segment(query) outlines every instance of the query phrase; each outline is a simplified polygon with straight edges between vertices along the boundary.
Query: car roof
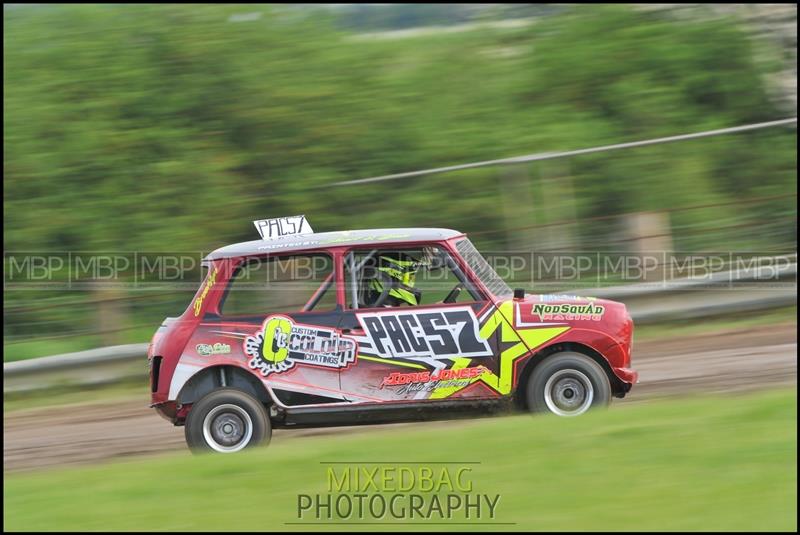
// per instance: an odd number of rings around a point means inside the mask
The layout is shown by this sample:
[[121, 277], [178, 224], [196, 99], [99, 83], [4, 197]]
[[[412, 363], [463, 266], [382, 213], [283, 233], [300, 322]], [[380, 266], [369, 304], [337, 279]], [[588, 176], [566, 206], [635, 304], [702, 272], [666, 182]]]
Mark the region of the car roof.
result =
[[463, 235], [463, 233], [451, 229], [435, 228], [391, 228], [387, 229], [367, 229], [318, 233], [290, 236], [268, 240], [261, 239], [233, 244], [220, 248], [210, 253], [204, 260], [214, 260], [226, 258], [303, 250], [325, 249], [338, 246], [367, 245], [381, 243], [395, 243], [438, 241], [445, 240]]

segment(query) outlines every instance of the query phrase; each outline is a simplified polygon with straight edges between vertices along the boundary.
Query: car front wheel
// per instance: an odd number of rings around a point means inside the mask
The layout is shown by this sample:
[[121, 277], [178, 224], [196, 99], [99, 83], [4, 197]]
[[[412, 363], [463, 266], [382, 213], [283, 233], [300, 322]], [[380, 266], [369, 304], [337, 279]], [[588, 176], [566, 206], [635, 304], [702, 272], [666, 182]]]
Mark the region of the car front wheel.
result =
[[268, 443], [271, 437], [271, 425], [264, 405], [258, 400], [244, 392], [229, 388], [222, 388], [208, 394], [195, 403], [189, 412], [185, 425], [185, 436], [187, 445], [195, 453], [213, 451], [224, 453], [232, 453], [245, 448]]
[[608, 406], [612, 395], [609, 380], [604, 370], [596, 361], [585, 355], [573, 352], [561, 352], [549, 356], [534, 369], [526, 388], [527, 407], [533, 412], [550, 412], [560, 416], [570, 417], [582, 414], [591, 408]]

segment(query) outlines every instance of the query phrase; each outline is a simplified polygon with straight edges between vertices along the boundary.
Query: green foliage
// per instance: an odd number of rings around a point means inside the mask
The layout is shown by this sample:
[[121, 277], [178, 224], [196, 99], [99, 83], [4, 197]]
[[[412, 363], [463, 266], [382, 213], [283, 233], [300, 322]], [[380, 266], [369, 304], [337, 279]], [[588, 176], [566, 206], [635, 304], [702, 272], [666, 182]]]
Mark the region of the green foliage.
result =
[[[581, 9], [541, 24], [530, 64], [534, 82], [521, 93], [528, 105], [560, 110], [559, 121], [550, 121], [548, 137], [560, 140], [559, 145], [598, 145], [616, 141], [646, 139], [777, 119], [780, 113], [770, 104], [764, 87], [762, 66], [756, 63], [750, 42], [731, 20], [675, 21], [655, 13], [634, 13], [627, 7], [601, 6], [593, 10]], [[733, 199], [757, 196], [777, 185], [788, 195], [796, 190], [794, 135], [781, 131], [763, 131], [606, 154], [572, 160], [579, 198], [587, 198], [586, 215], [602, 215], [707, 203], [722, 203]], [[699, 214], [680, 214], [678, 223], [700, 223], [738, 215], [740, 206], [721, 210], [706, 210]], [[696, 247], [726, 248], [744, 244], [715, 236]], [[792, 240], [791, 224], [785, 224], [786, 232], [759, 237]], [[683, 245], [681, 231], [675, 231], [679, 246]]]
[[[532, 152], [569, 149], [774, 119], [778, 114], [768, 99], [747, 37], [730, 21], [678, 21], [617, 6], [581, 7], [518, 30], [484, 30], [395, 41], [354, 41], [336, 31], [325, 16], [297, 17], [296, 11], [254, 7], [263, 16], [248, 22], [230, 22], [241, 6], [73, 6], [9, 10], [4, 18], [5, 99], [4, 140], [5, 248], [58, 250], [208, 248], [253, 236], [251, 218], [306, 212], [319, 228], [419, 225], [439, 225], [465, 229], [502, 228], [496, 170], [411, 179], [355, 188], [313, 189], [332, 181]], [[795, 191], [794, 137], [784, 131], [765, 131], [708, 140], [576, 158], [565, 165], [575, 178], [579, 217], [726, 200], [778, 191]]]
[[[372, 227], [439, 226], [473, 232], [481, 250], [515, 247], [539, 248], [555, 222], [576, 220], [567, 233], [573, 250], [619, 250], [627, 245], [611, 217], [633, 211], [669, 209], [676, 250], [784, 250], [796, 248], [796, 131], [775, 129], [542, 162], [513, 168], [488, 168], [342, 188], [324, 188], [332, 182], [481, 160], [618, 143], [779, 118], [783, 115], [766, 96], [764, 76], [772, 66], [755, 62], [750, 38], [731, 20], [682, 20], [625, 6], [592, 6], [521, 9], [520, 14], [555, 12], [526, 27], [422, 35], [410, 39], [366, 40], [336, 28], [343, 22], [324, 9], [206, 4], [202, 5], [46, 5], [4, 9], [4, 247], [6, 251], [205, 252], [229, 243], [255, 239], [252, 219], [306, 213], [317, 231]], [[444, 16], [441, 5], [402, 12], [428, 22]], [[20, 316], [6, 319], [5, 335], [22, 335]], [[82, 321], [81, 330], [92, 328], [87, 313], [60, 313]], [[389, 27], [410, 25], [388, 9]], [[20, 299], [53, 298], [56, 294], [21, 292]], [[731, 203], [764, 196], [782, 198], [746, 205]], [[544, 230], [516, 232], [508, 228], [548, 224]], [[61, 316], [47, 327], [60, 332]], [[143, 316], [130, 325], [153, 321]]]

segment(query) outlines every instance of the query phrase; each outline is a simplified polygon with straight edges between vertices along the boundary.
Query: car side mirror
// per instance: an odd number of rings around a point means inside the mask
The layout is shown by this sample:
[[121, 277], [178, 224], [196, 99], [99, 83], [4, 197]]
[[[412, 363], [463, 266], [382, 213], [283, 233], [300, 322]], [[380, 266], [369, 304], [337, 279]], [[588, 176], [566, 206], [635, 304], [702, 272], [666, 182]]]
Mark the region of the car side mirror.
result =
[[525, 295], [525, 290], [522, 288], [515, 288], [513, 293], [514, 299], [524, 299]]

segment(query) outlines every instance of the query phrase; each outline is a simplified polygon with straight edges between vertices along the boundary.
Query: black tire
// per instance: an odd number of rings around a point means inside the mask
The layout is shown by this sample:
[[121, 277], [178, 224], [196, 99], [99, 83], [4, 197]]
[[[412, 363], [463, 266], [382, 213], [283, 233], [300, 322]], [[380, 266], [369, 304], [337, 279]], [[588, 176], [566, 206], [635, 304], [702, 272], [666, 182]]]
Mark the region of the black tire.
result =
[[548, 412], [563, 416], [577, 416], [593, 408], [609, 406], [612, 394], [609, 379], [602, 367], [590, 357], [576, 352], [560, 352], [549, 356], [535, 367], [526, 386], [526, 399], [528, 409], [532, 412]]
[[268, 443], [271, 438], [272, 429], [266, 409], [261, 402], [245, 392], [231, 388], [220, 388], [209, 393], [192, 406], [185, 423], [185, 437], [187, 444], [193, 453], [210, 452], [231, 453], [246, 448]]

